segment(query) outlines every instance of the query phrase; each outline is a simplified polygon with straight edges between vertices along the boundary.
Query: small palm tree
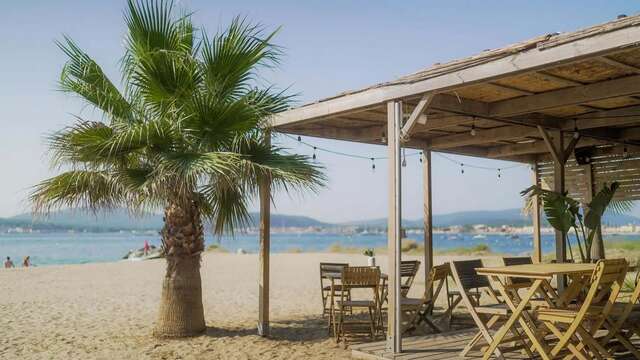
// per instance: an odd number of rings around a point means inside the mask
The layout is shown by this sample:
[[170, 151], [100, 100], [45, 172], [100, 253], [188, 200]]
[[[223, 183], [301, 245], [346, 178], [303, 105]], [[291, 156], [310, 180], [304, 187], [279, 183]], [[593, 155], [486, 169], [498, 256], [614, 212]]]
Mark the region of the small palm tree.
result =
[[270, 144], [266, 120], [275, 113], [287, 109], [290, 97], [268, 86], [258, 87], [257, 69], [276, 66], [281, 55], [279, 48], [270, 43], [275, 33], [265, 34], [261, 27], [236, 18], [227, 29], [211, 38], [195, 30], [188, 15], [176, 16], [172, 3], [159, 0], [129, 1], [125, 17], [128, 30], [122, 66], [122, 91], [105, 75], [100, 66], [67, 37], [58, 45], [68, 57], [60, 79], [60, 89], [78, 96], [86, 103], [98, 109], [103, 119], [91, 121], [79, 116], [74, 124], [49, 136], [53, 164], [63, 167], [66, 171], [35, 186], [31, 198], [36, 212], [46, 213], [55, 208], [68, 207], [90, 209], [126, 207], [134, 213], [164, 208], [164, 224], [161, 234], [167, 264], [158, 319], [154, 331], [155, 335], [176, 337], [198, 334], [205, 330], [200, 273], [200, 260], [204, 245], [203, 217], [211, 221], [217, 235], [249, 222], [248, 207], [261, 182], [268, 181], [274, 189], [316, 190], [325, 183], [321, 170], [304, 156], [287, 154]]
[[[619, 187], [619, 183], [614, 182], [609, 186], [605, 183], [603, 187], [582, 210], [580, 202], [568, 196], [567, 192], [561, 193], [547, 190], [540, 186], [534, 185], [522, 191], [521, 195], [526, 197], [527, 201], [525, 209], [531, 210], [533, 202], [539, 196], [542, 201], [543, 209], [548, 222], [555, 229], [567, 235], [573, 228], [581, 259], [584, 262], [591, 262], [591, 250], [595, 235], [601, 233], [602, 219], [606, 211], [610, 209], [615, 212], [620, 213], [631, 211], [633, 205], [632, 201], [614, 199], [615, 194]], [[571, 252], [571, 245], [569, 241], [569, 249]]]

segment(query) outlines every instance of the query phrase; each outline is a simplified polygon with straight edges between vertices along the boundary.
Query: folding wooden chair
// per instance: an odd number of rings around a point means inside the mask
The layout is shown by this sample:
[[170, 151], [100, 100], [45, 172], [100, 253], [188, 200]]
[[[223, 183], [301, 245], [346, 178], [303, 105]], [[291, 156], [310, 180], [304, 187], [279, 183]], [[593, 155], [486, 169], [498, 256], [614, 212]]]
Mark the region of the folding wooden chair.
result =
[[605, 319], [604, 328], [609, 332], [603, 337], [597, 339], [599, 343], [607, 348], [610, 356], [613, 356], [616, 349], [614, 346], [609, 346], [609, 341], [615, 338], [623, 347], [637, 359], [640, 359], [640, 352], [629, 340], [632, 335], [640, 336], [640, 306], [638, 302], [640, 298], [640, 282], [636, 281], [634, 289], [629, 295], [626, 302], [616, 302], [611, 311], [610, 316]]
[[[421, 298], [402, 298], [401, 303], [402, 311], [414, 314], [409, 320], [405, 332], [413, 331], [423, 322], [433, 330], [438, 333], [443, 331], [434, 323], [434, 319], [431, 316], [436, 302], [439, 295], [446, 283], [447, 279], [450, 274], [450, 268], [448, 263], [442, 265], [434, 266], [431, 270], [425, 284], [425, 290]], [[448, 316], [452, 310], [450, 306], [441, 317]]]
[[401, 293], [402, 297], [406, 297], [413, 283], [415, 277], [419, 269], [420, 265], [420, 261], [416, 260], [412, 261], [401, 261], [400, 273], [401, 279]]
[[[368, 325], [368, 330], [372, 339], [375, 337], [378, 317], [379, 301], [380, 271], [378, 267], [345, 267], [342, 271], [342, 275], [341, 282], [344, 289], [341, 293], [340, 299], [336, 302], [338, 318], [337, 319], [336, 340], [338, 343], [342, 337], [345, 341], [346, 346], [345, 329], [345, 325], [354, 325], [363, 324]], [[367, 309], [369, 316], [369, 321], [363, 323], [362, 321], [344, 321], [347, 314], [347, 309], [351, 310], [356, 308]], [[353, 300], [347, 295], [351, 289], [372, 289], [372, 294], [371, 298], [362, 300]]]
[[[461, 356], [465, 356], [473, 349], [479, 346], [479, 341], [484, 339], [488, 345], [494, 340], [490, 331], [496, 324], [501, 319], [507, 318], [511, 312], [507, 305], [499, 301], [498, 297], [485, 276], [477, 275], [475, 269], [483, 266], [482, 260], [467, 260], [465, 261], [452, 261], [450, 266], [451, 274], [458, 289], [463, 303], [479, 329], [479, 331], [462, 351]], [[509, 329], [515, 337], [505, 338], [501, 343], [517, 341], [522, 341], [524, 349], [531, 355], [530, 351], [524, 342], [523, 337], [515, 328]], [[471, 295], [470, 290], [479, 290], [485, 293], [494, 303], [486, 305], [480, 305], [480, 297]], [[501, 348], [496, 348], [494, 354], [500, 359], [504, 359]]]
[[[349, 265], [348, 263], [330, 263], [320, 262], [320, 280], [321, 290], [323, 309], [322, 316], [331, 315], [331, 303], [330, 305], [329, 300], [331, 293], [331, 287], [330, 280], [328, 277], [329, 274], [341, 274], [343, 269]], [[339, 298], [343, 290], [341, 284], [335, 284], [334, 287], [334, 298]]]
[[[594, 358], [602, 359], [603, 355], [609, 357], [608, 352], [603, 345], [593, 338], [595, 334], [602, 326], [612, 310], [623, 284], [628, 264], [625, 259], [615, 259], [611, 260], [601, 260], [597, 262], [596, 267], [591, 277], [591, 284], [584, 300], [578, 309], [566, 309], [550, 308], [537, 310], [537, 317], [559, 340], [549, 352], [549, 357], [556, 358], [562, 350], [568, 349], [573, 356], [583, 360]], [[585, 348], [589, 349], [591, 353], [585, 353]]]

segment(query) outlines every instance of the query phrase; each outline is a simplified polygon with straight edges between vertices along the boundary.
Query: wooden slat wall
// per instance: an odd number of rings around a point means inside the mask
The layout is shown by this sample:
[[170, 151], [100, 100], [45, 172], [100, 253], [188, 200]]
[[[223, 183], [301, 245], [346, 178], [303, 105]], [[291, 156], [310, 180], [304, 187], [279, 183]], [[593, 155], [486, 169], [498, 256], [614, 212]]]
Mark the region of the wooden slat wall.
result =
[[[620, 184], [620, 188], [616, 194], [616, 199], [640, 200], [640, 153], [630, 153], [625, 157], [621, 154], [596, 156], [592, 159], [593, 179], [596, 192], [602, 188], [604, 184], [609, 184], [616, 181]], [[565, 186], [570, 196], [580, 201], [585, 201], [588, 188], [586, 176], [586, 167], [578, 165], [573, 158], [568, 160], [565, 168], [566, 172]], [[553, 189], [553, 163], [549, 161], [543, 161], [538, 163], [539, 170], [538, 174], [538, 178], [544, 188]]]

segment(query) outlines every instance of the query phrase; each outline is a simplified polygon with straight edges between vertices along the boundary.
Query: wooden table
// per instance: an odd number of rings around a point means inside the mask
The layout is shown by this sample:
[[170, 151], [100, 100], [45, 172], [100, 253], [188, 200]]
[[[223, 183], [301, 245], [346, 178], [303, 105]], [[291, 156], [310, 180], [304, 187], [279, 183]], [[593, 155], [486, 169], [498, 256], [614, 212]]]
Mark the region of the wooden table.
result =
[[[331, 284], [330, 299], [330, 309], [331, 309], [328, 321], [328, 326], [330, 333], [333, 328], [333, 333], [335, 337], [336, 332], [334, 314], [334, 289], [336, 280], [341, 280], [342, 276], [342, 272], [330, 272], [324, 274], [325, 278], [329, 279]], [[388, 275], [384, 273], [380, 273], [380, 277], [382, 281], [381, 290], [385, 284], [388, 279]], [[382, 299], [379, 301], [382, 302]], [[381, 306], [381, 304], [378, 305]]]
[[[489, 359], [511, 328], [518, 322], [532, 343], [534, 348], [544, 360], [551, 359], [548, 349], [535, 324], [531, 315], [527, 310], [535, 294], [541, 295], [551, 307], [563, 307], [576, 297], [589, 278], [595, 268], [595, 264], [556, 263], [558, 264], [534, 264], [481, 268], [477, 268], [476, 272], [480, 275], [484, 275], [490, 278], [502, 296], [505, 302], [513, 313], [498, 331], [489, 347], [483, 355], [483, 360]], [[508, 278], [524, 278], [531, 279], [532, 283], [524, 297], [520, 297], [517, 291], [509, 286]], [[566, 275], [573, 281], [562, 294], [557, 294], [550, 284], [553, 277], [558, 275]]]

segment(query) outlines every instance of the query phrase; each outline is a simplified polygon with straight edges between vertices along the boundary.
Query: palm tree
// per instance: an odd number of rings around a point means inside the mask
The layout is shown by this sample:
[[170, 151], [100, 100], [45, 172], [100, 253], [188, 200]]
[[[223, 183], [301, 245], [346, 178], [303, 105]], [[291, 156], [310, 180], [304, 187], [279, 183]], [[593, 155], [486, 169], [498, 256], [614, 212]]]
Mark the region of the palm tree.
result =
[[159, 315], [154, 331], [157, 336], [179, 337], [199, 334], [205, 329], [200, 273], [201, 254], [204, 249], [203, 218], [212, 222], [214, 233], [219, 234], [249, 223], [248, 208], [260, 182], [269, 181], [272, 187], [287, 190], [316, 190], [325, 183], [321, 169], [304, 156], [288, 154], [268, 141], [267, 121], [270, 116], [289, 107], [290, 97], [267, 86], [258, 86], [264, 81], [256, 77], [258, 69], [277, 66], [281, 53], [271, 42], [275, 33], [265, 33], [263, 28], [238, 18], [224, 31], [210, 38], [203, 32], [196, 32], [188, 14], [177, 16], [172, 3], [160, 0], [129, 0], [125, 18], [128, 29], [122, 61], [122, 92], [105, 74], [100, 66], [67, 37], [57, 45], [69, 57], [60, 77], [60, 86], [63, 91], [76, 95], [85, 103], [97, 109], [102, 118], [94, 121], [78, 116], [74, 124], [51, 135], [48, 140], [54, 164], [66, 171], [35, 186], [31, 196], [35, 212], [46, 213], [55, 208], [111, 209], [124, 206], [134, 213], [164, 208], [164, 224], [161, 234], [166, 264]]

